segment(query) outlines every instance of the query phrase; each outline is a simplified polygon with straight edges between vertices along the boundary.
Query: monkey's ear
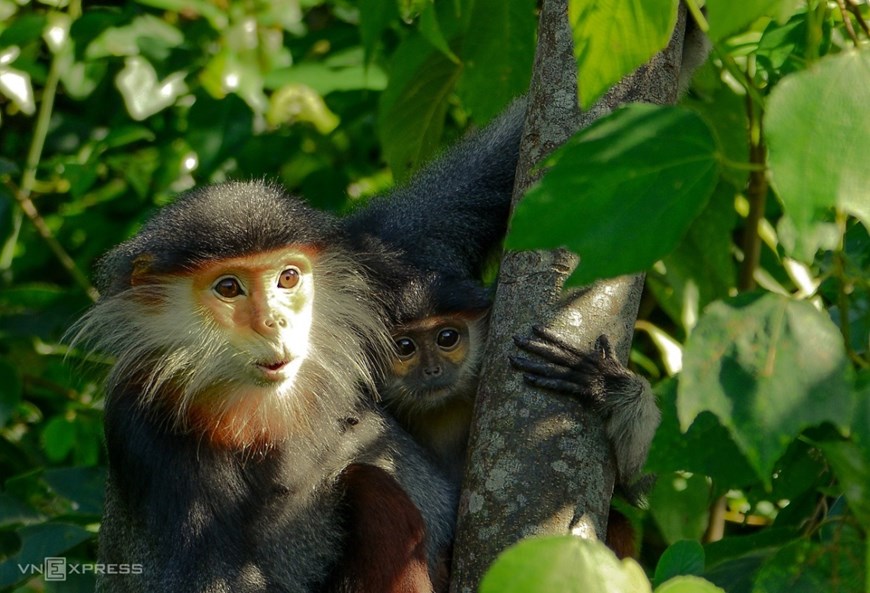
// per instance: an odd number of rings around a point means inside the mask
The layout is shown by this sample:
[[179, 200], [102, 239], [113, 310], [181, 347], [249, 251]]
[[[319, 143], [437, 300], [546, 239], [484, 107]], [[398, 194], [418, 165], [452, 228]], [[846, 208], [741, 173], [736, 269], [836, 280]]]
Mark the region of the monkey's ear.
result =
[[145, 253], [136, 257], [132, 262], [130, 276], [130, 286], [136, 286], [146, 284], [153, 275], [153, 271], [152, 267], [155, 259], [150, 253]]

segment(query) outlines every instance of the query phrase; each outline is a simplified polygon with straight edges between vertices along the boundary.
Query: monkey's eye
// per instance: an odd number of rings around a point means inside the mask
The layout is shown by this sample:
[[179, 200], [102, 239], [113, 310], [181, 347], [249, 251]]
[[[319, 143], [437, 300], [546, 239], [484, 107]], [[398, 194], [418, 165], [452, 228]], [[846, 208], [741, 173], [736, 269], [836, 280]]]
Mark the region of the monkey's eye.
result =
[[300, 269], [293, 267], [289, 267], [280, 274], [278, 281], [278, 287], [286, 289], [291, 289], [295, 287], [299, 284], [301, 277]]
[[213, 286], [213, 291], [220, 296], [229, 299], [245, 294], [239, 282], [235, 277], [227, 276], [219, 279]]
[[417, 347], [413, 340], [407, 337], [400, 337], [395, 340], [396, 349], [399, 357], [403, 359], [411, 358], [416, 351]]
[[436, 338], [436, 343], [438, 347], [444, 350], [451, 350], [457, 346], [460, 340], [460, 334], [456, 329], [450, 328], [445, 328], [439, 332]]

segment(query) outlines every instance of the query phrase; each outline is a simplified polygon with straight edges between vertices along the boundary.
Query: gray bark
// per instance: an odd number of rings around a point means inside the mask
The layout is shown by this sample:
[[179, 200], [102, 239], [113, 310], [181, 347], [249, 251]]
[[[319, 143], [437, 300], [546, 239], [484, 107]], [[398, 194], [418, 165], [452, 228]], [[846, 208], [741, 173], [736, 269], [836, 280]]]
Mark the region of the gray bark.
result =
[[[591, 287], [565, 296], [561, 287], [578, 263], [578, 257], [564, 250], [505, 253], [500, 269], [487, 348], [469, 445], [470, 452], [461, 496], [450, 591], [454, 593], [476, 592], [483, 574], [501, 551], [526, 536], [571, 533], [584, 537], [603, 538], [616, 471], [601, 419], [571, 398], [549, 394], [524, 385], [520, 373], [510, 368], [507, 356], [517, 353], [511, 337], [529, 334], [531, 325], [542, 322], [571, 341], [590, 350], [598, 335], [607, 334], [624, 363], [627, 359], [643, 283], [643, 276], [623, 277], [597, 283]], [[576, 71], [566, 0], [543, 0], [530, 99], [514, 196], [514, 205], [533, 182], [531, 168], [577, 130], [626, 102], [673, 103], [677, 98], [685, 15], [683, 7], [670, 46], [620, 83], [587, 112], [581, 114], [576, 103]]]

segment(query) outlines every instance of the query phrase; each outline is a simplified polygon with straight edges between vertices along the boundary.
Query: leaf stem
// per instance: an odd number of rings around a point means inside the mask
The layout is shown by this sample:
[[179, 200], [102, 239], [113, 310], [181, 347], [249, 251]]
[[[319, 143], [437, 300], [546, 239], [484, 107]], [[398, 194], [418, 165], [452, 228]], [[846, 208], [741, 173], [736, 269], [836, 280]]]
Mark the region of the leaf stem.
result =
[[[755, 288], [755, 272], [760, 262], [761, 240], [759, 233], [759, 225], [764, 213], [768, 189], [768, 183], [766, 175], [766, 149], [763, 137], [761, 103], [756, 103], [750, 94], [746, 95], [746, 108], [749, 124], [749, 157], [751, 166], [747, 190], [747, 197], [749, 204], [749, 211], [745, 222], [742, 240], [743, 260], [739, 271], [738, 288], [742, 293]], [[747, 84], [752, 85], [747, 75]]]
[[846, 0], [846, 8], [855, 18], [861, 28], [868, 37], [870, 37], [870, 27], [865, 19], [864, 19], [859, 7], [854, 0]]
[[[12, 192], [21, 209], [30, 221], [64, 268], [94, 302], [99, 296], [96, 290], [56, 238], [39, 212], [31, 198], [36, 181], [37, 171], [47, 136], [60, 76], [60, 61], [58, 57], [60, 52], [56, 52], [53, 56], [43, 91], [33, 135], [26, 159], [20, 186]], [[81, 0], [74, 0], [70, 3], [69, 12], [74, 21], [81, 13]], [[65, 43], [70, 43], [69, 36]]]
[[706, 35], [709, 31], [709, 25], [703, 13], [695, 0], [684, 0], [685, 5], [697, 24], [699, 29]]
[[846, 6], [846, 0], [836, 0], [842, 16], [844, 26], [850, 38], [856, 47], [860, 47], [860, 42], [856, 34], [849, 16], [849, 12]]

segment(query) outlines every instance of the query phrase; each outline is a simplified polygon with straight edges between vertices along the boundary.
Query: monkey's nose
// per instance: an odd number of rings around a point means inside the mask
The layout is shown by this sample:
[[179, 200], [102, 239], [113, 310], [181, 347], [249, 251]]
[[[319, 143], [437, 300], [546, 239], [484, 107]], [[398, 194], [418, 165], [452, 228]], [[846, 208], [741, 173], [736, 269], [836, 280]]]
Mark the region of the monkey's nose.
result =
[[282, 328], [287, 326], [287, 320], [282, 316], [270, 316], [265, 318], [264, 323], [268, 328], [282, 327]]
[[424, 374], [428, 377], [435, 377], [440, 376], [442, 372], [442, 369], [439, 365], [434, 367], [429, 367], [424, 369]]
[[254, 329], [259, 333], [266, 336], [273, 335], [281, 329], [287, 326], [287, 321], [282, 315], [264, 315], [257, 321], [255, 323]]

